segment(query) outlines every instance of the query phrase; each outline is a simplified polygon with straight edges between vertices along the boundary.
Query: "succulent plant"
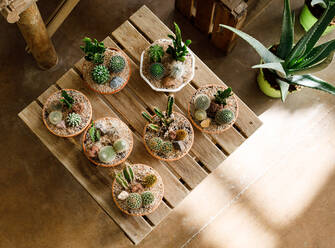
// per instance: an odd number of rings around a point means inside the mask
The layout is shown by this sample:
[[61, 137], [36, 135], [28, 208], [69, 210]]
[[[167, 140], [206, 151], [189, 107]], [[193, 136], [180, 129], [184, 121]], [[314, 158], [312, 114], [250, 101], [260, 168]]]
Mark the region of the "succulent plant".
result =
[[232, 96], [232, 90], [230, 87], [224, 90], [225, 91], [218, 90], [216, 94], [214, 95], [215, 97], [215, 103], [220, 104], [224, 106], [228, 103], [226, 101], [228, 97]]
[[93, 121], [92, 122], [91, 126], [88, 132], [90, 137], [93, 143], [94, 142], [99, 141], [101, 137], [101, 133], [99, 129], [96, 128]]
[[110, 163], [115, 159], [116, 155], [116, 153], [113, 147], [111, 146], [105, 146], [101, 148], [98, 154], [98, 157], [101, 162], [106, 163]]
[[155, 198], [153, 194], [154, 193], [152, 193], [148, 191], [147, 192], [143, 192], [141, 195], [142, 199], [142, 202], [143, 206], [147, 206], [153, 203]]
[[208, 95], [204, 94], [198, 94], [195, 98], [194, 102], [195, 108], [196, 109], [207, 110], [210, 106], [211, 101]]
[[93, 81], [99, 84], [102, 84], [106, 82], [110, 79], [110, 75], [107, 67], [103, 65], [98, 65], [94, 67], [92, 71], [92, 77]]
[[118, 55], [115, 55], [111, 57], [109, 67], [111, 72], [115, 73], [119, 73], [119, 72], [123, 71], [126, 65], [126, 61], [125, 60], [122, 56]]
[[71, 127], [76, 127], [80, 125], [82, 121], [81, 116], [79, 114], [72, 112], [73, 113], [69, 113], [66, 119], [66, 123]]
[[223, 109], [221, 110], [220, 110], [216, 113], [215, 120], [218, 124], [227, 124], [233, 121], [235, 117], [234, 113], [231, 110], [227, 109]]
[[196, 120], [202, 121], [206, 119], [207, 117], [207, 112], [205, 110], [199, 109], [195, 111], [194, 116]]
[[126, 151], [128, 149], [129, 145], [127, 141], [127, 140], [121, 138], [121, 139], [116, 140], [113, 144], [114, 149], [116, 153], [120, 153]]
[[61, 97], [60, 102], [64, 103], [67, 107], [69, 109], [73, 108], [72, 107], [73, 102], [74, 104], [74, 99], [64, 90], [62, 90], [61, 93], [62, 99]]
[[185, 140], [185, 139], [188, 135], [189, 134], [185, 131], [187, 130], [181, 129], [180, 129], [176, 131], [176, 140], [179, 141]]
[[173, 146], [172, 142], [168, 141], [166, 141], [161, 145], [161, 149], [160, 151], [164, 154], [166, 155], [172, 152], [173, 150]]
[[170, 118], [173, 111], [174, 99], [174, 97], [172, 96], [168, 96], [167, 108], [166, 113], [166, 118]]
[[140, 194], [136, 193], [131, 193], [126, 200], [127, 207], [130, 209], [137, 209], [141, 207], [142, 205], [142, 198]]
[[110, 87], [114, 89], [116, 89], [120, 87], [124, 84], [125, 80], [123, 78], [116, 76], [115, 77], [114, 76], [110, 82]]
[[123, 174], [125, 179], [126, 179], [128, 183], [132, 183], [134, 180], [134, 173], [131, 166], [129, 165], [131, 164], [127, 164], [123, 170]]
[[173, 46], [169, 45], [168, 49], [165, 51], [169, 54], [177, 61], [185, 62], [185, 57], [188, 53], [188, 51], [187, 47], [191, 44], [191, 40], [186, 40], [184, 45], [183, 43], [182, 45], [182, 39], [181, 32], [179, 26], [175, 23], [174, 22], [175, 30], [175, 36], [171, 35], [168, 35], [168, 37], [172, 39], [173, 43]]
[[164, 66], [160, 63], [153, 63], [150, 67], [150, 72], [151, 76], [158, 80], [162, 78], [163, 78], [164, 74], [165, 74], [165, 70]]
[[150, 61], [154, 63], [161, 62], [161, 58], [164, 56], [164, 52], [163, 47], [160, 46], [156, 44], [152, 46], [149, 49], [149, 53]]
[[151, 150], [155, 152], [159, 152], [161, 149], [163, 142], [164, 141], [160, 138], [158, 137], [154, 137], [152, 138], [148, 141], [148, 145], [150, 149]]
[[52, 111], [51, 113], [50, 111], [48, 118], [51, 124], [55, 125], [59, 124], [62, 120], [63, 115], [62, 112], [58, 111]]
[[104, 53], [106, 49], [103, 42], [99, 42], [95, 39], [92, 41], [90, 38], [86, 37], [83, 40], [85, 44], [85, 46], [80, 46], [80, 47], [85, 53], [85, 59], [94, 63], [95, 64], [99, 64], [103, 63], [104, 57]]
[[185, 70], [184, 66], [181, 61], [180, 63], [178, 60], [178, 62], [173, 64], [170, 69], [170, 76], [175, 79], [181, 79], [181, 78], [183, 75]]
[[117, 173], [115, 178], [117, 183], [123, 187], [124, 189], [128, 189], [129, 187], [128, 181], [124, 178], [124, 176], [122, 172], [118, 173]]
[[142, 184], [144, 187], [149, 188], [155, 185], [157, 181], [157, 179], [156, 175], [152, 174], [150, 174], [146, 176], [143, 181]]

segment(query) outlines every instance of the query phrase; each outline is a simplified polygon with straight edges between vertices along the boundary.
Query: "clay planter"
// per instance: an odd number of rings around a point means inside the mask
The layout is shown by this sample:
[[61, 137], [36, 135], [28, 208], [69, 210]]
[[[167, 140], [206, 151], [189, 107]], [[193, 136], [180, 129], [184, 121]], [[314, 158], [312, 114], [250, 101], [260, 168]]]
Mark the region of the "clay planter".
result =
[[202, 132], [212, 134], [219, 134], [225, 131], [233, 126], [238, 116], [239, 111], [238, 102], [234, 92], [233, 95], [227, 98], [227, 104], [222, 108], [231, 110], [234, 114], [234, 119], [230, 123], [226, 124], [220, 124], [222, 125], [217, 124], [214, 118], [206, 117], [211, 119], [209, 126], [205, 128], [201, 126], [201, 121], [199, 121], [194, 118], [194, 114], [196, 110], [194, 106], [194, 100], [198, 94], [203, 94], [208, 95], [211, 100], [214, 100], [214, 96], [218, 90], [224, 91], [227, 87], [220, 85], [207, 85], [199, 88], [192, 96], [188, 104], [188, 115], [190, 119], [194, 126]]
[[[84, 60], [82, 67], [83, 75], [84, 80], [87, 86], [92, 90], [98, 93], [108, 95], [114, 94], [120, 91], [125, 87], [128, 82], [131, 75], [131, 67], [130, 62], [128, 58], [123, 51], [113, 48], [106, 48], [105, 54], [104, 61], [102, 65], [105, 65], [109, 69], [110, 58], [115, 55], [120, 55], [125, 59], [126, 63], [125, 67], [122, 71], [118, 73], [114, 73], [110, 71], [110, 79], [106, 83], [100, 84], [96, 83], [92, 78], [91, 74], [93, 69], [96, 65], [89, 61]], [[115, 76], [120, 77], [124, 80], [123, 84], [115, 88], [110, 86], [110, 83], [113, 77], [117, 77]]]
[[[126, 200], [122, 200], [118, 199], [118, 195], [123, 191], [125, 191], [122, 186], [117, 183], [115, 178], [112, 184], [112, 193], [113, 199], [117, 207], [124, 213], [128, 215], [135, 216], [140, 216], [147, 215], [154, 212], [160, 204], [164, 195], [164, 186], [163, 181], [157, 171], [150, 167], [146, 165], [142, 164], [133, 164], [131, 166], [133, 170], [135, 177], [134, 184], [139, 183], [143, 180], [146, 175], [153, 174], [158, 178], [156, 184], [149, 188], [145, 188], [138, 193], [140, 194], [144, 192], [149, 191], [156, 197], [153, 203], [146, 207], [142, 206], [141, 208], [137, 209], [129, 209], [126, 204]], [[129, 189], [127, 192], [130, 193]]]
[[[76, 90], [72, 89], [64, 89], [74, 100], [73, 106], [77, 105], [81, 105], [81, 111], [77, 111], [81, 118], [81, 122], [79, 126], [75, 127], [71, 127], [67, 125], [66, 121], [66, 117], [67, 117], [69, 113], [75, 112], [74, 109], [78, 106], [71, 108], [73, 109], [68, 109], [65, 105], [60, 102], [62, 89], [54, 93], [49, 97], [44, 105], [42, 112], [42, 118], [45, 125], [50, 132], [57, 136], [62, 137], [71, 137], [76, 136], [83, 132], [90, 123], [92, 118], [92, 107], [87, 97], [82, 93]], [[49, 119], [49, 114], [53, 111], [58, 111], [62, 113], [62, 121], [59, 125], [55, 125], [51, 123]]]
[[[95, 142], [92, 141], [89, 132], [91, 125], [86, 129], [83, 135], [82, 141], [82, 145], [84, 153], [89, 160], [93, 163], [99, 166], [106, 167], [113, 167], [118, 165], [122, 163], [127, 159], [131, 152], [133, 148], [133, 138], [132, 133], [128, 126], [120, 120], [116, 118], [108, 117], [97, 119], [94, 123], [95, 127], [100, 131], [101, 137], [99, 141]], [[116, 153], [115, 159], [110, 163], [105, 163], [99, 160], [98, 155], [92, 158], [92, 145], [96, 146], [99, 150], [106, 146], [113, 146], [114, 142], [119, 139], [123, 139], [126, 140], [128, 145], [126, 150], [120, 153]]]
[[[149, 123], [148, 122], [144, 128], [143, 137], [143, 139], [145, 147], [149, 153], [150, 154], [154, 157], [160, 160], [169, 162], [178, 160], [185, 156], [190, 150], [193, 144], [194, 140], [194, 132], [193, 128], [191, 124], [185, 116], [176, 112], [173, 112], [172, 117], [174, 117], [174, 122], [171, 123], [169, 127], [175, 130], [175, 131], [178, 130], [183, 129], [187, 132], [187, 136], [183, 142], [186, 148], [182, 151], [175, 149], [168, 155], [164, 155], [164, 154], [160, 152], [156, 152], [150, 149], [148, 145], [149, 140], [153, 137], [158, 137], [157, 132], [154, 131], [148, 127]], [[171, 141], [171, 140], [161, 137], [164, 141]], [[152, 117], [154, 118], [158, 118], [156, 115]]]
[[[186, 60], [183, 62], [177, 62], [183, 64], [184, 68], [184, 73], [180, 79], [174, 79], [169, 76], [171, 65], [175, 62], [170, 54], [165, 53], [162, 59], [161, 63], [165, 68], [165, 73], [163, 79], [156, 79], [152, 77], [149, 70], [151, 64], [149, 54], [149, 48], [153, 45], [157, 44], [163, 47], [164, 52], [168, 47], [168, 45], [172, 45], [172, 41], [167, 39], [161, 39], [157, 40], [144, 50], [141, 55], [140, 68], [140, 75], [151, 88], [156, 91], [163, 92], [178, 92], [192, 80], [194, 76], [195, 66], [195, 59], [192, 51], [187, 47], [189, 53], [185, 56]], [[168, 82], [166, 81], [169, 80], [168, 85], [163, 82]]]

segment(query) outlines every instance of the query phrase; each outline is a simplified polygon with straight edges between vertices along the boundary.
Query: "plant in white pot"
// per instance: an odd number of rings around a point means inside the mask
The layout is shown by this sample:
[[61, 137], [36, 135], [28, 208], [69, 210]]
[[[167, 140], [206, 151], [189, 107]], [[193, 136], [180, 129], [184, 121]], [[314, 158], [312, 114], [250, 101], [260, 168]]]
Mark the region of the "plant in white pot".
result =
[[335, 15], [335, 0], [330, 1], [323, 15], [298, 42], [294, 45], [294, 16], [291, 11], [289, 0], [284, 0], [284, 7], [282, 29], [281, 39], [279, 45], [274, 45], [269, 49], [252, 37], [241, 31], [225, 25], [220, 26], [226, 28], [235, 33], [251, 45], [262, 58], [262, 63], [258, 65], [253, 66], [253, 68], [260, 68], [260, 72], [257, 80], [261, 90], [268, 96], [285, 100], [289, 92], [292, 92], [302, 87], [307, 87], [324, 91], [329, 93], [335, 95], [335, 87], [332, 85], [310, 74], [321, 70], [327, 67], [332, 61], [335, 48], [335, 40], [324, 43], [320, 45], [316, 45], [318, 41], [331, 21], [332, 21]]
[[[313, 26], [322, 15], [327, 7], [327, 6], [331, 4], [333, 2], [330, 0], [305, 0], [305, 3], [300, 15], [299, 19], [301, 24], [303, 28], [307, 31]], [[324, 35], [334, 30], [335, 28], [335, 17], [329, 24], [324, 33], [323, 32]]]

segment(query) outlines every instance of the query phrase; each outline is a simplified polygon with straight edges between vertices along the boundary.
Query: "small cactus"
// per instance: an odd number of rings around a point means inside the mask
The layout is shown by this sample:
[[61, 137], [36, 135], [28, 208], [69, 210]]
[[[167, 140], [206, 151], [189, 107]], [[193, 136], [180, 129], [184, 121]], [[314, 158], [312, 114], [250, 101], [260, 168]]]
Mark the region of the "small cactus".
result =
[[122, 173], [118, 173], [115, 178], [117, 183], [121, 185], [124, 189], [128, 189], [129, 187], [128, 181], [125, 179]]
[[127, 141], [124, 139], [120, 139], [116, 140], [113, 144], [113, 147], [116, 153], [120, 153], [125, 151], [128, 150], [129, 145]]
[[185, 70], [184, 67], [183, 63], [178, 61], [178, 62], [172, 65], [170, 69], [170, 76], [173, 78], [177, 79], [181, 79], [183, 75]]
[[116, 76], [115, 77], [114, 76], [110, 82], [110, 87], [114, 89], [116, 89], [120, 87], [124, 84], [125, 80], [123, 78]]
[[151, 150], [155, 152], [159, 152], [161, 149], [163, 142], [164, 141], [160, 138], [158, 137], [154, 137], [152, 138], [148, 141], [148, 145]]
[[67, 124], [71, 127], [76, 127], [80, 125], [82, 121], [81, 116], [79, 114], [75, 113], [69, 113], [66, 119]]
[[207, 110], [210, 106], [211, 101], [209, 97], [205, 94], [201, 94], [197, 95], [194, 102], [195, 108], [196, 109]]
[[92, 77], [93, 81], [99, 84], [102, 84], [106, 82], [110, 79], [110, 75], [107, 67], [103, 65], [98, 65], [94, 67], [92, 71]]
[[132, 183], [134, 179], [134, 173], [130, 165], [128, 164], [123, 170], [123, 174], [125, 179], [126, 179], [128, 183]]
[[155, 198], [153, 194], [154, 193], [152, 193], [148, 191], [141, 194], [142, 199], [142, 203], [144, 207], [149, 205], [153, 203]]
[[141, 207], [142, 205], [142, 198], [140, 194], [136, 193], [131, 193], [126, 200], [126, 203], [129, 209], [137, 209]]
[[101, 148], [98, 154], [98, 157], [101, 162], [106, 163], [110, 163], [115, 159], [116, 155], [116, 153], [113, 147], [111, 146], [105, 146]]
[[118, 73], [124, 70], [126, 64], [125, 60], [122, 56], [118, 55], [114, 55], [116, 56], [112, 56], [110, 60], [110, 66], [109, 64], [110, 71], [114, 73]]
[[174, 98], [173, 96], [169, 96], [168, 99], [167, 105], [166, 116], [167, 118], [171, 118], [170, 117], [173, 111]]
[[231, 110], [227, 109], [222, 109], [216, 113], [215, 120], [218, 124], [227, 124], [233, 121], [235, 117], [234, 113]]
[[168, 141], [166, 141], [162, 144], [161, 148], [161, 152], [166, 155], [172, 152], [173, 150], [173, 146], [172, 142]]
[[163, 78], [165, 71], [165, 70], [164, 66], [160, 63], [155, 63], [150, 66], [150, 73], [154, 78], [158, 80], [162, 78]]
[[201, 121], [206, 119], [207, 118], [207, 114], [205, 110], [199, 109], [195, 111], [194, 115], [195, 119]]
[[162, 57], [164, 56], [164, 52], [163, 47], [160, 46], [156, 44], [156, 45], [151, 46], [149, 49], [149, 53], [150, 61], [155, 63], [157, 62], [161, 62]]
[[142, 184], [144, 187], [149, 188], [155, 185], [157, 181], [157, 179], [156, 175], [152, 174], [150, 174], [146, 176], [143, 181]]
[[177, 141], [181, 141], [185, 140], [185, 139], [188, 135], [188, 133], [183, 129], [179, 129], [181, 130], [177, 130], [176, 133], [176, 139]]
[[51, 113], [50, 111], [48, 118], [51, 124], [55, 125], [59, 124], [62, 120], [62, 112], [58, 111], [52, 111]]

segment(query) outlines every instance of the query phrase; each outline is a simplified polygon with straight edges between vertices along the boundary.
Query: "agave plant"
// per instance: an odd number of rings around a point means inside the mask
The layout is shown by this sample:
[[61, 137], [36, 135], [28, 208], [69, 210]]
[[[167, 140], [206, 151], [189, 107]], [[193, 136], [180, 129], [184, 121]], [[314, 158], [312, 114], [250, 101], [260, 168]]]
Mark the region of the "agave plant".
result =
[[290, 0], [284, 0], [284, 6], [282, 26], [282, 31], [279, 45], [275, 52], [272, 52], [256, 39], [241, 31], [226, 25], [219, 25], [222, 27], [230, 30], [238, 35], [252, 46], [262, 58], [262, 64], [253, 66], [253, 68], [264, 68], [269, 70], [274, 73], [276, 80], [280, 88], [282, 102], [286, 99], [290, 85], [298, 85], [320, 90], [330, 93], [335, 95], [335, 87], [332, 85], [310, 74], [321, 70], [325, 68], [331, 63], [335, 49], [335, 40], [330, 41], [320, 45], [316, 44], [335, 15], [335, 0], [315, 0], [314, 3], [323, 4], [326, 8], [324, 14], [298, 42], [294, 45], [294, 24], [295, 16], [291, 11]]

